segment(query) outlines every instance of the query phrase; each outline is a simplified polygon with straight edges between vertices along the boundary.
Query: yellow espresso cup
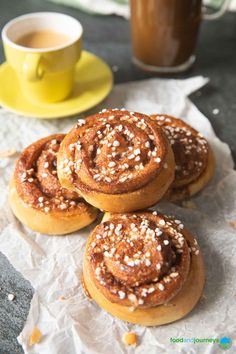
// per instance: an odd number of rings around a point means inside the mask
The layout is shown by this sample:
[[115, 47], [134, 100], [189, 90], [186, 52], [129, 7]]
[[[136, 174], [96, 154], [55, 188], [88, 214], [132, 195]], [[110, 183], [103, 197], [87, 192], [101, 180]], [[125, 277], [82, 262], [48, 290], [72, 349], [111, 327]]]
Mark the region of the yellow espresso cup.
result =
[[[12, 20], [5, 25], [2, 31], [2, 36], [6, 60], [15, 71], [19, 80], [22, 91], [27, 98], [37, 103], [49, 103], [61, 101], [68, 97], [72, 92], [75, 68], [76, 64], [80, 57], [81, 52], [83, 28], [79, 22], [74, 18], [64, 14], [51, 12], [43, 12], [39, 13], [33, 13], [20, 16]], [[65, 40], [61, 43], [54, 46], [43, 46], [43, 44], [38, 48], [17, 44], [20, 39], [32, 33], [40, 33], [40, 31], [61, 35]]]

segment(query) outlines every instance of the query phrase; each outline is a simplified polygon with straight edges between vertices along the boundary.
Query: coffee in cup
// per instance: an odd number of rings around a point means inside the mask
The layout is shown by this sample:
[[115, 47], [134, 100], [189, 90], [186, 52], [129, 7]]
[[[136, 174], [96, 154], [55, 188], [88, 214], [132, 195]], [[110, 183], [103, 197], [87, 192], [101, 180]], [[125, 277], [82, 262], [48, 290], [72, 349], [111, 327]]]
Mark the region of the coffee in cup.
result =
[[48, 103], [57, 102], [63, 100], [69, 96], [73, 88], [75, 67], [80, 57], [81, 51], [83, 30], [81, 24], [76, 19], [64, 14], [49, 12], [44, 12], [40, 13], [32, 13], [15, 18], [5, 25], [2, 31], [2, 36], [5, 54], [7, 61], [15, 72], [20, 83], [23, 92], [29, 100], [39, 103]]
[[24, 35], [19, 37], [15, 42], [16, 44], [24, 47], [37, 49], [42, 48], [49, 48], [58, 46], [63, 45], [69, 42], [70, 38], [69, 36], [62, 33], [57, 32], [48, 30], [38, 30], [40, 31], [35, 31], [27, 33]]

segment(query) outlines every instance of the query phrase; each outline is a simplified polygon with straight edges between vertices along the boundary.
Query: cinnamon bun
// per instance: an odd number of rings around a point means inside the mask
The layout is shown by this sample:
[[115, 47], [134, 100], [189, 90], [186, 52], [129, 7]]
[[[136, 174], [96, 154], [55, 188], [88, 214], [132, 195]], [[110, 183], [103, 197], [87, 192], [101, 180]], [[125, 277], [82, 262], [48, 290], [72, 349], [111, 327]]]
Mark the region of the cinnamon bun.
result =
[[84, 257], [83, 270], [84, 285], [91, 298], [95, 300], [98, 305], [114, 316], [129, 322], [147, 326], [160, 325], [178, 320], [190, 312], [197, 303], [202, 293], [204, 282], [204, 271], [203, 260], [197, 242], [180, 221], [156, 212], [147, 211], [133, 214], [108, 214], [103, 222], [94, 229], [88, 240]]
[[57, 234], [57, 235], [70, 233], [84, 227], [94, 221], [97, 215], [97, 210], [86, 202], [76, 193], [61, 187], [57, 175], [57, 155], [61, 142], [64, 138], [64, 134], [55, 134], [39, 140], [27, 147], [20, 156], [16, 164], [14, 174], [10, 183], [9, 194], [10, 205], [14, 214], [23, 224], [36, 231], [48, 234]]
[[159, 201], [166, 192], [174, 178], [174, 160], [171, 148], [165, 135], [149, 117], [143, 114], [131, 112], [124, 110], [112, 109], [114, 110], [104, 110], [98, 114], [92, 115], [83, 121], [79, 120], [78, 124], [67, 134], [61, 145], [58, 156], [58, 174], [61, 185], [68, 189], [79, 193], [91, 204], [106, 211], [117, 212], [127, 212], [148, 207]]
[[163, 128], [172, 147], [175, 159], [176, 166], [175, 167], [175, 179], [165, 197], [167, 199], [171, 201], [179, 201], [187, 199], [202, 190], [214, 175], [215, 167], [215, 162], [212, 150], [209, 144], [202, 134], [201, 134], [189, 125], [180, 119], [175, 118], [167, 115], [151, 115], [152, 120], [156, 122], [159, 127]]

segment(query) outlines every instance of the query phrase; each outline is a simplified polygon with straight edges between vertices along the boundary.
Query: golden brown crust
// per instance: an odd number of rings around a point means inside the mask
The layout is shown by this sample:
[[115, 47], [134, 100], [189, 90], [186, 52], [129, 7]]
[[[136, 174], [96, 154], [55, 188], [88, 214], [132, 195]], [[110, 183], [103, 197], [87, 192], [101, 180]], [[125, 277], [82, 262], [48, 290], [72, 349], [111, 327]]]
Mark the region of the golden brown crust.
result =
[[[197, 243], [184, 227], [181, 222], [156, 213], [147, 212], [143, 213], [120, 215], [111, 214], [107, 221], [96, 227], [89, 238], [84, 259], [84, 280], [88, 291], [97, 303], [109, 312], [122, 319], [135, 323], [146, 325], [152, 325], [166, 323], [181, 317], [194, 306], [200, 296], [204, 281], [204, 274], [202, 261]], [[173, 309], [172, 317], [169, 309], [167, 318], [153, 318], [152, 314], [164, 312], [163, 308], [168, 309], [169, 303], [174, 302], [181, 292], [185, 293], [189, 290], [191, 298], [181, 312], [181, 308]], [[199, 274], [197, 274], [198, 290], [192, 293], [192, 289], [185, 288], [186, 283], [192, 283], [192, 272], [198, 273], [197, 266], [199, 266]], [[180, 298], [179, 302], [183, 305]]]
[[166, 199], [173, 201], [179, 201], [188, 198], [201, 190], [209, 181], [213, 176], [215, 167], [214, 164], [214, 158], [213, 153], [206, 139], [197, 131], [182, 120], [166, 115], [152, 115], [151, 119], [157, 123], [159, 127], [162, 127], [168, 138], [173, 150], [176, 164], [175, 171], [175, 178], [171, 188], [165, 196]]
[[[190, 271], [187, 279], [180, 292], [166, 304], [154, 307], [146, 308], [132, 308], [119, 304], [113, 303], [108, 300], [99, 292], [90, 278], [86, 267], [84, 267], [84, 276], [86, 280], [86, 285], [89, 290], [90, 294], [99, 306], [114, 316], [120, 319], [128, 322], [145, 326], [158, 326], [176, 321], [187, 315], [196, 305], [202, 294], [205, 277], [203, 261], [201, 254], [200, 255], [192, 257]], [[191, 237], [189, 237], [189, 241], [191, 244]]]
[[62, 234], [72, 232], [91, 223], [96, 218], [97, 212], [93, 207], [88, 204], [76, 193], [62, 188], [58, 180], [56, 167], [57, 165], [57, 155], [60, 144], [64, 137], [64, 134], [56, 134], [51, 136], [41, 139], [27, 147], [22, 153], [16, 163], [14, 174], [10, 186], [9, 198], [12, 209], [16, 216], [26, 225], [36, 231], [51, 234]]
[[[106, 110], [98, 114], [89, 117], [84, 121], [78, 123], [65, 138], [60, 149], [58, 159], [58, 173], [61, 184], [72, 191], [78, 191], [88, 201], [92, 204], [105, 210], [114, 211], [119, 211], [119, 204], [127, 211], [143, 208], [151, 205], [158, 201], [165, 192], [173, 179], [174, 160], [171, 148], [164, 134], [148, 116], [138, 113], [129, 112], [125, 110]], [[133, 200], [130, 204], [130, 192]], [[147, 197], [145, 206], [144, 196]]]

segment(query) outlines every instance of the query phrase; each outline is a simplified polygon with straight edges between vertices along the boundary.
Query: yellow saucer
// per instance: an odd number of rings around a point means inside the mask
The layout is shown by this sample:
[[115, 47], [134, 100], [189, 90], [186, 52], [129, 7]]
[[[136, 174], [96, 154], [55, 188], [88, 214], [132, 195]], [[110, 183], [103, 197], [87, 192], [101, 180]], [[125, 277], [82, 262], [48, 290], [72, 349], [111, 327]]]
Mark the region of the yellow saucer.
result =
[[105, 62], [93, 54], [86, 51], [83, 51], [80, 59], [76, 67], [75, 79], [75, 83], [72, 95], [64, 101], [56, 103], [47, 103], [37, 104], [30, 101], [25, 97], [21, 91], [16, 74], [6, 61], [0, 67], [0, 105], [5, 108], [15, 113], [26, 116], [44, 119], [45, 118], [60, 118], [77, 114], [87, 110], [95, 106], [103, 100], [108, 95], [112, 88], [113, 82], [113, 76], [110, 68]]

